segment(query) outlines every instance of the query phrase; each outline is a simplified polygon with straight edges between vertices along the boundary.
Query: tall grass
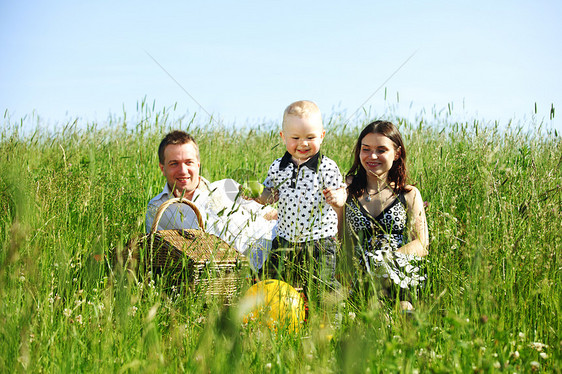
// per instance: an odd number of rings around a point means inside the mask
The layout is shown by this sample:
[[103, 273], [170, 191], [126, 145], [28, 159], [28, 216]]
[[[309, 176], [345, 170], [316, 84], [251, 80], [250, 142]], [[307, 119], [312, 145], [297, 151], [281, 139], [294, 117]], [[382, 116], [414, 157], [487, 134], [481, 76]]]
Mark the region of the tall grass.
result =
[[[411, 182], [417, 185], [426, 201], [430, 232], [429, 281], [412, 317], [369, 299], [359, 308], [342, 300], [327, 306], [311, 306], [307, 325], [295, 334], [243, 325], [237, 306], [226, 308], [219, 302], [206, 304], [194, 295], [164, 292], [159, 283], [129, 276], [111, 262], [111, 252], [122, 249], [131, 237], [143, 232], [146, 203], [164, 186], [155, 150], [163, 134], [173, 128], [182, 128], [194, 134], [201, 148], [202, 174], [210, 180], [224, 179], [244, 169], [263, 179], [272, 160], [284, 154], [275, 127], [267, 125], [251, 130], [221, 129], [193, 118], [170, 121], [167, 109], [159, 112], [142, 105], [137, 120], [116, 117], [101, 125], [69, 123], [56, 131], [37, 130], [25, 135], [14, 125], [5, 126], [0, 138], [0, 336], [0, 372], [25, 371], [75, 372], [80, 371], [122, 372], [153, 371], [250, 372], [335, 371], [351, 372], [380, 371], [400, 372], [559, 371], [562, 366], [562, 254], [562, 144], [557, 134], [483, 125], [477, 121], [465, 123], [450, 120], [445, 113], [411, 123], [395, 117], [407, 145]], [[363, 123], [343, 124], [340, 117], [331, 117], [323, 149], [345, 172], [351, 164], [352, 148]], [[103, 255], [100, 263], [93, 255]]]

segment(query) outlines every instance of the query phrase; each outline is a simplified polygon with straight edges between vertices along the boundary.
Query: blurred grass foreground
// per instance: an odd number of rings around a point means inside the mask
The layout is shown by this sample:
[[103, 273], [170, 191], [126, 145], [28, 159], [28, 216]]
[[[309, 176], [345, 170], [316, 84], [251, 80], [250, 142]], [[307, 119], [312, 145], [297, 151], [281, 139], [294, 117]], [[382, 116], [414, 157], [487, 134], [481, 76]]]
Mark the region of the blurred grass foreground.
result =
[[[169, 120], [168, 113], [141, 108], [141, 120], [132, 125], [126, 118], [108, 120], [104, 125], [69, 123], [55, 131], [42, 130], [40, 125], [24, 134], [17, 124], [4, 123], [0, 145], [0, 372], [154, 372], [417, 372], [561, 372], [562, 360], [562, 145], [559, 133], [457, 121], [442, 114], [410, 121], [385, 117], [397, 123], [406, 141], [410, 179], [421, 191], [426, 204], [430, 231], [429, 280], [413, 315], [406, 315], [373, 299], [356, 306], [343, 299], [310, 307], [307, 325], [296, 332], [270, 330], [242, 323], [237, 305], [204, 302], [189, 293], [164, 291], [154, 279], [130, 277], [111, 261], [113, 251], [122, 250], [130, 238], [143, 232], [146, 203], [162, 189], [164, 181], [159, 170], [156, 148], [163, 134], [176, 127], [193, 133], [201, 148], [202, 174], [211, 181], [234, 176], [238, 170], [249, 170], [263, 181], [270, 163], [284, 152], [276, 126], [259, 125], [251, 129], [218, 128], [211, 123], [196, 124], [194, 119]], [[346, 172], [351, 165], [353, 143], [367, 120], [346, 124], [336, 115], [326, 120], [327, 135], [322, 149]]]

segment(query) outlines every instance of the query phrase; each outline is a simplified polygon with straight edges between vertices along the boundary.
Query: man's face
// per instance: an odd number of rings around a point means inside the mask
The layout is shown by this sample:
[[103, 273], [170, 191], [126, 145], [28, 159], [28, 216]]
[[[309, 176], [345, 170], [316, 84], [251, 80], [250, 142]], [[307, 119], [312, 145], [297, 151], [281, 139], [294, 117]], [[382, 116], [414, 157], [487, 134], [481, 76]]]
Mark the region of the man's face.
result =
[[194, 144], [191, 142], [186, 144], [176, 145], [168, 145], [164, 150], [164, 164], [159, 164], [161, 170], [170, 188], [173, 189], [174, 196], [179, 197], [183, 194], [186, 198], [191, 199], [195, 190], [198, 186], [200, 179], [199, 175], [200, 163], [198, 159], [198, 154]]

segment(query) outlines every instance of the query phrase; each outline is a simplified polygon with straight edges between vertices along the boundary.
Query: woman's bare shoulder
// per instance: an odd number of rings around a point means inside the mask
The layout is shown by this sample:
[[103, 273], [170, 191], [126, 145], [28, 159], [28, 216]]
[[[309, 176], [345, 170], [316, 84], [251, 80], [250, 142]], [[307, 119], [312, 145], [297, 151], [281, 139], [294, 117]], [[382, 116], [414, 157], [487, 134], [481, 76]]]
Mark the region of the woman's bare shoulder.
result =
[[416, 186], [412, 185], [407, 185], [404, 187], [405, 195], [410, 194], [414, 194], [419, 193], [419, 189]]
[[421, 199], [421, 194], [418, 188], [412, 185], [406, 185], [404, 189], [404, 196], [409, 205], [413, 205], [413, 204], [417, 199]]

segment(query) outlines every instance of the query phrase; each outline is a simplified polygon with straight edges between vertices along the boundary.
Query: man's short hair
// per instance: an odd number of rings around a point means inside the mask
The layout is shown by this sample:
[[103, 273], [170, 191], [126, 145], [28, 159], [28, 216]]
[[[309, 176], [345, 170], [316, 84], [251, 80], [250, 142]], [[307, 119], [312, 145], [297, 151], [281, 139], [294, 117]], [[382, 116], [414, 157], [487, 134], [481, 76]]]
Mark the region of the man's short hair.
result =
[[199, 149], [194, 137], [186, 132], [179, 130], [174, 130], [166, 135], [162, 140], [158, 148], [158, 155], [160, 164], [164, 164], [165, 160], [165, 156], [164, 152], [166, 147], [169, 145], [181, 145], [191, 143], [193, 143], [197, 153], [197, 158], [199, 161]]

